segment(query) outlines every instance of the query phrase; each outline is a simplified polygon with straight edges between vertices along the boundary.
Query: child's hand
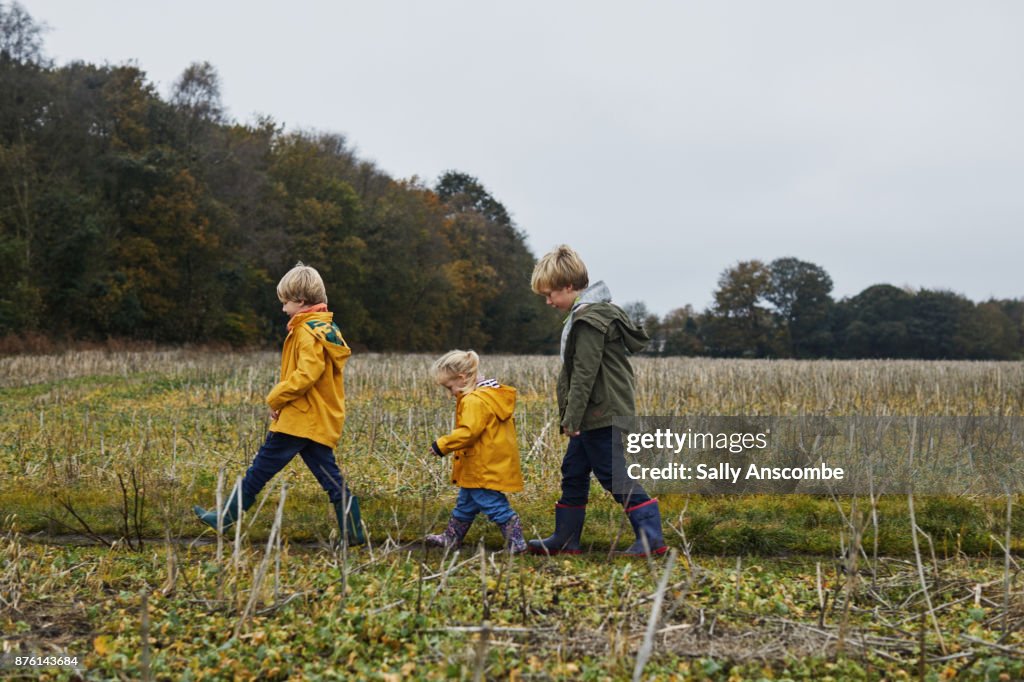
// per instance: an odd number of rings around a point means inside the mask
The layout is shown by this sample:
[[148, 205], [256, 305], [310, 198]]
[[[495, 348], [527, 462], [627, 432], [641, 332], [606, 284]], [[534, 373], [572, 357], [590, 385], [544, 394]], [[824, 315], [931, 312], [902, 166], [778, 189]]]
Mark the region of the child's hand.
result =
[[436, 441], [432, 443], [428, 449], [428, 454], [441, 458], [444, 458], [444, 453], [439, 450]]
[[272, 421], [276, 421], [278, 419], [280, 412], [275, 410], [271, 409], [270, 410], [270, 416]]
[[564, 435], [571, 437], [575, 437], [580, 435], [580, 431], [571, 432], [566, 428], [568, 427], [563, 427], [562, 431]]

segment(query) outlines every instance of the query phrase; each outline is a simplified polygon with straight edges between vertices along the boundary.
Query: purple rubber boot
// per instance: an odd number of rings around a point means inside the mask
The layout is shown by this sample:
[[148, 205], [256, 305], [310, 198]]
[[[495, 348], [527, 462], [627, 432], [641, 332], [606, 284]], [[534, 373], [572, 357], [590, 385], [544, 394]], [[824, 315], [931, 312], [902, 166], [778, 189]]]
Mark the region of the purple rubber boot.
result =
[[455, 549], [459, 548], [473, 521], [462, 521], [451, 515], [447, 528], [440, 534], [427, 534], [424, 539], [428, 545], [433, 546]]

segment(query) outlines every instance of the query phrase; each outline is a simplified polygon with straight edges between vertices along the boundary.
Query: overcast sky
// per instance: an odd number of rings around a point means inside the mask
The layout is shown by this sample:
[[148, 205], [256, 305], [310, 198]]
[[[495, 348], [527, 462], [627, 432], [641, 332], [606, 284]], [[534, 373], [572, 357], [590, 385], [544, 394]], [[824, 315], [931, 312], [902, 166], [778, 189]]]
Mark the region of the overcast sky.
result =
[[1024, 296], [1024, 2], [966, 2], [676, 1], [650, 2], [308, 1], [20, 0], [37, 21], [48, 23], [45, 52], [60, 65], [74, 59], [113, 64], [134, 60], [164, 96], [188, 63], [208, 60], [221, 75], [223, 100], [231, 117], [245, 123], [264, 113], [287, 127], [343, 133], [361, 156], [397, 178], [418, 176], [431, 185], [448, 168], [475, 174], [510, 211], [537, 256], [563, 241], [580, 250], [594, 279], [605, 279], [619, 303], [642, 300], [658, 314], [689, 303], [701, 310], [710, 303], [720, 272], [741, 260], [794, 256], [823, 266], [833, 278], [836, 297], [853, 295], [872, 284], [951, 289], [974, 299]]

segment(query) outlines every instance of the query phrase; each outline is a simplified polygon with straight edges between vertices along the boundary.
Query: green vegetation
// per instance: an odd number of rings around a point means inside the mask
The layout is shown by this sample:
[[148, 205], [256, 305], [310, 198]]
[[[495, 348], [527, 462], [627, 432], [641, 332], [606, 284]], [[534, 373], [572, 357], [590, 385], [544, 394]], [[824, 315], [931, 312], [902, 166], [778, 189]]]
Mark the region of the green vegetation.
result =
[[[568, 560], [490, 555], [483, 562], [472, 546], [455, 555], [382, 547], [352, 553], [346, 560], [334, 552], [282, 546], [262, 583], [254, 586], [253, 574], [265, 555], [262, 547], [246, 545], [237, 557], [228, 550], [218, 562], [214, 546], [160, 545], [141, 552], [35, 545], [7, 537], [0, 579], [0, 597], [14, 605], [0, 612], [4, 639], [38, 650], [55, 645], [84, 656], [87, 679], [142, 679], [147, 668], [158, 679], [471, 679], [480, 665], [490, 680], [629, 680], [664, 563], [608, 562], [602, 553]], [[828, 680], [917, 679], [921, 629], [930, 658], [943, 659], [936, 633], [920, 623], [917, 575], [904, 562], [884, 561], [876, 586], [864, 575], [846, 611], [847, 580], [832, 564], [808, 559], [726, 559], [711, 557], [677, 563], [668, 581], [655, 655], [645, 668], [646, 680]], [[1001, 568], [986, 561], [940, 562], [932, 597], [947, 604], [938, 614], [948, 660], [927, 663], [928, 679], [1000, 680], [1021, 678], [1024, 663], [996, 647], [1019, 651], [1024, 641], [1018, 631], [988, 649], [977, 641], [999, 642], [1002, 632]], [[817, 577], [819, 566], [826, 610], [819, 608]], [[254, 589], [258, 599], [247, 618], [242, 617]], [[479, 632], [485, 621], [491, 629], [482, 647]], [[142, 646], [143, 628], [148, 632], [148, 651]]]
[[885, 284], [870, 286], [855, 296], [836, 301], [831, 297], [832, 279], [820, 266], [794, 258], [780, 258], [766, 264], [758, 260], [742, 261], [723, 271], [713, 295], [714, 305], [699, 315], [688, 306], [671, 312], [662, 319], [643, 314], [642, 306], [633, 312], [655, 334], [661, 354], [764, 358], [819, 358], [1018, 359], [1024, 356], [1024, 300], [990, 300], [976, 304], [960, 294], [942, 290], [908, 290]]
[[[87, 679], [140, 679], [148, 668], [158, 679], [332, 677], [440, 679], [472, 678], [480, 665], [494, 679], [628, 679], [632, 675], [661, 573], [668, 564], [609, 560], [608, 550], [631, 533], [620, 511], [596, 486], [584, 536], [589, 552], [572, 558], [509, 557], [498, 552], [501, 537], [491, 523], [478, 519], [459, 557], [424, 551], [415, 540], [441, 526], [455, 498], [445, 464], [424, 453], [428, 443], [450, 425], [453, 403], [428, 379], [429, 356], [356, 355], [346, 371], [349, 417], [337, 456], [362, 504], [372, 546], [342, 553], [333, 543], [337, 531], [324, 495], [299, 461], [288, 466], [241, 525], [237, 550], [233, 531], [221, 543], [191, 516], [192, 503], [212, 504], [222, 468], [225, 489], [243, 470], [263, 439], [266, 419], [262, 400], [276, 373], [276, 353], [220, 354], [180, 350], [148, 353], [84, 353], [0, 359], [0, 509], [4, 518], [0, 567], [0, 627], [7, 645], [33, 651], [60, 649], [86, 656]], [[662, 498], [668, 539], [677, 552], [646, 673], [662, 680], [891, 679], [917, 675], [923, 633], [927, 679], [1015, 679], [1024, 674], [1016, 657], [1024, 647], [1019, 558], [1005, 555], [1006, 499], [920, 498], [915, 505], [921, 552], [915, 554], [906, 498], [884, 498], [877, 504], [877, 540], [869, 502], [789, 496]], [[1024, 367], [995, 363], [774, 362], [638, 359], [639, 407], [644, 414], [1024, 414]], [[520, 389], [517, 418], [527, 491], [512, 498], [530, 536], [549, 533], [564, 439], [554, 432], [553, 394], [557, 358], [484, 356], [484, 372]], [[1024, 550], [1024, 517], [1015, 499], [1009, 537], [1016, 556]], [[281, 481], [287, 484], [280, 531], [273, 531]], [[148, 652], [142, 646], [142, 595], [147, 601]], [[478, 630], [486, 620], [491, 629], [482, 645]], [[923, 572], [934, 621], [920, 587]]]

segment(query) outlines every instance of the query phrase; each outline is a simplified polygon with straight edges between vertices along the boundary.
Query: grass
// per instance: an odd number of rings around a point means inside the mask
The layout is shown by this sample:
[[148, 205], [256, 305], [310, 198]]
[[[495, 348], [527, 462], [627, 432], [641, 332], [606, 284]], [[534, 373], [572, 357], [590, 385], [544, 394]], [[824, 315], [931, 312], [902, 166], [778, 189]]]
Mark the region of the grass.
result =
[[[243, 473], [266, 433], [267, 419], [262, 399], [275, 379], [278, 358], [273, 353], [217, 354], [181, 350], [140, 353], [87, 353], [0, 359], [0, 511], [5, 550], [0, 556], [0, 622], [4, 647], [25, 651], [67, 650], [85, 655], [88, 679], [207, 679], [366, 678], [630, 679], [663, 563], [608, 561], [610, 546], [632, 533], [612, 500], [594, 485], [584, 541], [590, 552], [567, 560], [475, 554], [478, 541], [494, 552], [502, 542], [494, 525], [478, 519], [459, 558], [421, 551], [415, 540], [442, 525], [456, 497], [445, 464], [426, 454], [426, 445], [450, 426], [454, 403], [429, 382], [425, 356], [356, 356], [347, 368], [348, 418], [337, 458], [352, 488], [360, 497], [373, 548], [341, 553], [332, 543], [336, 529], [325, 495], [297, 460], [264, 492], [261, 511], [248, 515], [237, 550], [229, 533], [221, 550], [191, 515], [191, 504], [213, 505], [219, 471], [229, 483]], [[1023, 649], [1024, 610], [1017, 559], [1003, 550], [1008, 529], [1013, 552], [1024, 551], [1024, 514], [1014, 513], [1007, 530], [1005, 499], [921, 498], [915, 508], [922, 552], [915, 554], [907, 499], [882, 497], [873, 511], [867, 500], [765, 495], [742, 497], [664, 496], [661, 503], [671, 545], [683, 553], [670, 576], [653, 653], [643, 672], [658, 679], [890, 679], [920, 674], [921, 652], [928, 679], [1016, 679], [1024, 674], [1013, 654]], [[638, 411], [644, 414], [1024, 415], [1024, 370], [1020, 363], [778, 362], [637, 359]], [[556, 432], [553, 393], [558, 358], [485, 357], [484, 371], [520, 390], [516, 418], [527, 491], [511, 498], [530, 537], [549, 533], [564, 441]], [[279, 536], [273, 529], [279, 481], [288, 485]], [[918, 623], [924, 604], [922, 573], [938, 627]], [[114, 547], [88, 546], [83, 525]], [[142, 646], [144, 600], [149, 647]], [[261, 582], [254, 573], [266, 559], [267, 572]]]
[[[482, 664], [488, 679], [629, 679], [635, 650], [644, 631], [660, 563], [608, 562], [601, 553], [561, 560], [493, 555], [482, 563], [473, 546], [456, 556], [380, 547], [351, 553], [347, 570], [336, 552], [283, 546], [274, 569], [262, 585], [253, 586], [253, 569], [263, 557], [262, 547], [247, 545], [236, 562], [229, 554], [218, 562], [213, 545], [155, 546], [141, 552], [21, 543], [5, 566], [2, 599], [16, 602], [1, 618], [5, 639], [39, 651], [58, 646], [83, 656], [90, 679], [230, 679], [344, 678], [377, 679], [467, 679]], [[905, 562], [883, 561], [875, 599], [862, 595], [853, 600], [845, 654], [834, 654], [842, 616], [843, 573], [826, 561], [822, 586], [828, 600], [822, 612], [815, 582], [817, 562], [810, 558], [735, 560], [710, 557], [677, 565], [669, 579], [657, 654], [644, 671], [656, 679], [896, 679], [916, 672], [920, 629], [914, 603], [915, 579]], [[949, 652], [965, 655], [928, 666], [938, 676], [956, 670], [959, 679], [999, 679], [997, 674], [1024, 675], [1022, 663], [975, 644], [976, 639], [1019, 649], [1023, 642], [1019, 631], [1001, 639], [1001, 565], [962, 558], [938, 564], [942, 584], [937, 595], [949, 599], [939, 615]], [[240, 605], [254, 588], [260, 597], [254, 614], [240, 627]], [[478, 631], [485, 621], [493, 633], [481, 659]], [[149, 648], [142, 648], [142, 597], [145, 593]], [[930, 658], [941, 659], [933, 633], [923, 631]], [[176, 557], [176, 581], [168, 582], [168, 556]], [[16, 564], [20, 576], [15, 599], [9, 577]], [[911, 609], [892, 606], [910, 600]]]

